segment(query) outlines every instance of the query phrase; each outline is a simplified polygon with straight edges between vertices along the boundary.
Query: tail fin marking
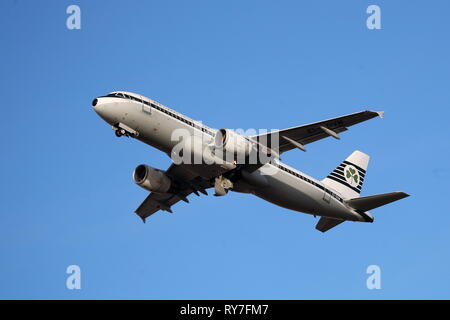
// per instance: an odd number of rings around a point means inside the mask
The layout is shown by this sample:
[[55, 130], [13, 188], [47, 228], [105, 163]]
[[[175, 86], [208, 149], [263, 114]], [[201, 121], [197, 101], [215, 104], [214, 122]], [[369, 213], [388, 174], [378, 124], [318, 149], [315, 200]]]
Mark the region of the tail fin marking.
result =
[[342, 194], [345, 198], [353, 198], [358, 197], [361, 191], [364, 181], [370, 157], [366, 154], [359, 151], [355, 151], [323, 180], [323, 182]]

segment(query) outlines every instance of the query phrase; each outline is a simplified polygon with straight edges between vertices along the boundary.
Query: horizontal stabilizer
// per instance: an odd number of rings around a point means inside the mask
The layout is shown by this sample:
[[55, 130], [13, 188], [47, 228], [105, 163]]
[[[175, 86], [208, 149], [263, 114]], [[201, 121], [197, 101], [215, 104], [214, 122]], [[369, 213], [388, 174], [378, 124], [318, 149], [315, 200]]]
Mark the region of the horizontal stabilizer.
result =
[[346, 200], [345, 201], [349, 206], [357, 210], [363, 211], [363, 212], [382, 206], [401, 199], [408, 197], [409, 195], [403, 192], [392, 192], [388, 193], [356, 198], [352, 199]]
[[326, 217], [321, 217], [319, 221], [316, 226], [316, 229], [322, 232], [325, 232], [334, 227], [345, 221], [346, 220], [328, 218]]

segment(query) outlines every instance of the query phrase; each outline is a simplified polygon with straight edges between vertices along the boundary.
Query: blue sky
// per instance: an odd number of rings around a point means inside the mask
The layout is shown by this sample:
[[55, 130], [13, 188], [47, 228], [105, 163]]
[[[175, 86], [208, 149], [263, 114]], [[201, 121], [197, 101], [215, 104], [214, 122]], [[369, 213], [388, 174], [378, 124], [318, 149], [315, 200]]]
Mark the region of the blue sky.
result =
[[[1, 0], [0, 5], [1, 76], [2, 102], [0, 236], [0, 298], [15, 299], [107, 299], [387, 299], [450, 298], [450, 251], [450, 216], [448, 198], [449, 161], [450, 45], [448, 39], [449, 1], [200, 1], [48, 1], [42, 2]], [[116, 89], [141, 93], [214, 128], [286, 128], [366, 109], [385, 110], [385, 119], [375, 119], [352, 128], [338, 141], [330, 138], [308, 146], [308, 152], [292, 151], [285, 154], [282, 161], [318, 178], [322, 178], [356, 148], [372, 156], [363, 195], [402, 190], [413, 196], [374, 211], [375, 224], [345, 223], [324, 234], [313, 229], [317, 221], [313, 217], [274, 206], [253, 196], [232, 193], [224, 197], [193, 197], [190, 204], [178, 203], [173, 214], [157, 213], [144, 224], [132, 213], [147, 194], [130, 180], [133, 168], [142, 162], [164, 170], [171, 160], [155, 149], [131, 139], [117, 139], [110, 128], [90, 108], [91, 99]], [[381, 6], [382, 30], [366, 29], [366, 7], [372, 3]], [[382, 271], [382, 290], [366, 289], [366, 267], [376, 263]], [[82, 290], [66, 289], [66, 267], [73, 264], [81, 266]], [[81, 7], [81, 30], [66, 29], [66, 8], [73, 3]]]

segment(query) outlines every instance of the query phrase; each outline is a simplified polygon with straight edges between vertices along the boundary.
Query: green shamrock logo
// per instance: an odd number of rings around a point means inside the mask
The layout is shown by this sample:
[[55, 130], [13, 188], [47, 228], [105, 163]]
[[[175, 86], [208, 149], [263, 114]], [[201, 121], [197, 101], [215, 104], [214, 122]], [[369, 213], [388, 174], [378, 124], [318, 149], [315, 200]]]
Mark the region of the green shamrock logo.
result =
[[354, 167], [350, 167], [350, 165], [346, 170], [346, 179], [351, 181], [351, 184], [355, 184], [355, 185], [359, 184], [359, 176], [357, 171]]

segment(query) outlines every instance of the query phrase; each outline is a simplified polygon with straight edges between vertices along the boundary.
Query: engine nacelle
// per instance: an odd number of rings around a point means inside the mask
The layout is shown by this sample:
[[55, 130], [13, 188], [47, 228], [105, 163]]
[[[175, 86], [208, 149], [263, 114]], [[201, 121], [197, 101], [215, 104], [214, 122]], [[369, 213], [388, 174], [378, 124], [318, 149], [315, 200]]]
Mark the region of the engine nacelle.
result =
[[245, 157], [249, 155], [252, 149], [252, 143], [243, 136], [231, 130], [227, 129], [219, 129], [216, 133], [214, 141], [215, 147], [219, 149], [223, 149], [227, 153], [231, 153], [240, 157]]
[[171, 184], [170, 178], [166, 175], [164, 171], [159, 170], [143, 164], [141, 164], [134, 169], [133, 175], [133, 179], [135, 183], [146, 190], [158, 193], [165, 193], [169, 191]]

